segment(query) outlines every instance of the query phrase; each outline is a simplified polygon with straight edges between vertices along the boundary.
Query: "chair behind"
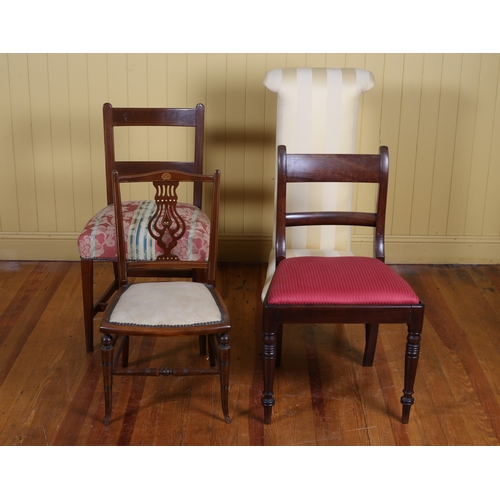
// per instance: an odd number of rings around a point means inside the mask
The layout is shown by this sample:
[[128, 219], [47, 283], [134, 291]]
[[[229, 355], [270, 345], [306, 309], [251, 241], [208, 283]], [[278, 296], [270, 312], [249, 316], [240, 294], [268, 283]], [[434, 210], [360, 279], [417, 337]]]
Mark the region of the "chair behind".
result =
[[[121, 174], [129, 174], [170, 169], [188, 173], [203, 174], [204, 122], [204, 106], [200, 103], [194, 108], [132, 108], [114, 107], [109, 103], [104, 103], [103, 110], [106, 192], [108, 206], [93, 216], [82, 231], [78, 241], [81, 260], [85, 336], [87, 353], [93, 351], [93, 318], [105, 309], [108, 300], [118, 288], [116, 240], [111, 222], [113, 215], [112, 172], [116, 170]], [[115, 129], [126, 127], [176, 127], [194, 131], [193, 157], [182, 161], [174, 160], [153, 161], [147, 160], [116, 160]], [[185, 276], [201, 282], [207, 282], [207, 277], [203, 268], [198, 266], [178, 268], [170, 263], [162, 268], [149, 265], [150, 255], [145, 251], [143, 238], [147, 221], [144, 217], [153, 207], [151, 203], [147, 205], [145, 200], [140, 199], [141, 204], [131, 204], [129, 210], [136, 210], [135, 218], [140, 221], [135, 227], [137, 237], [131, 237], [127, 243], [133, 247], [133, 261], [128, 263], [128, 275], [142, 277], [153, 276]], [[112, 261], [114, 265], [114, 279], [98, 299], [94, 301], [94, 276], [93, 265], [94, 261]], [[197, 212], [193, 207], [202, 209], [202, 185], [196, 181], [193, 185], [191, 208], [186, 211], [186, 216], [192, 219], [191, 223], [196, 224], [193, 219]], [[205, 341], [200, 337], [200, 351], [205, 353]], [[193, 253], [191, 260], [199, 259], [199, 255]]]
[[[128, 108], [114, 107], [109, 103], [105, 103], [103, 107], [106, 183], [107, 200], [108, 204], [113, 203], [112, 184], [112, 171], [117, 170], [120, 174], [131, 174], [164, 170], [176, 170], [189, 173], [203, 174], [204, 122], [204, 104], [199, 104], [194, 108]], [[116, 127], [186, 127], [194, 129], [194, 152], [192, 160], [180, 161], [173, 160], [155, 161], [142, 161], [134, 160], [116, 161], [115, 132]], [[194, 183], [193, 204], [201, 209], [202, 199], [201, 183]]]
[[[370, 90], [375, 85], [373, 74], [367, 70], [350, 68], [288, 68], [271, 70], [267, 74], [263, 84], [271, 91], [277, 93], [277, 110], [276, 145], [286, 145], [288, 153], [307, 154], [350, 154], [355, 153], [357, 120], [359, 103], [362, 94]], [[349, 226], [341, 226], [335, 230], [319, 225], [311, 228], [296, 227], [289, 231], [287, 242], [287, 257], [310, 255], [351, 255], [351, 232]], [[339, 184], [333, 182], [329, 183], [302, 185], [289, 185], [287, 206], [291, 210], [303, 210], [307, 207], [317, 210], [327, 206], [329, 210], [352, 210], [352, 185], [347, 183]], [[275, 259], [274, 251], [275, 231], [273, 231], [273, 247], [270, 253], [266, 280], [262, 294], [264, 298], [274, 271]]]

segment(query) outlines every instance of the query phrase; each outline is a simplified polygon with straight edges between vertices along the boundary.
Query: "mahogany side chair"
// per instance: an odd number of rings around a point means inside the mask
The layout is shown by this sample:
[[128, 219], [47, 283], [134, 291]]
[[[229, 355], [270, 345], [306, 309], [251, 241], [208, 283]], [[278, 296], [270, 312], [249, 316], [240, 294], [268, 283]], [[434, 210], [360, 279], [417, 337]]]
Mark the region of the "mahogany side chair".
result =
[[[118, 288], [116, 236], [113, 223], [112, 173], [116, 168], [122, 173], [132, 174], [146, 171], [172, 169], [199, 174], [203, 173], [204, 127], [204, 105], [199, 103], [195, 108], [132, 108], [114, 107], [109, 103], [104, 103], [103, 110], [106, 190], [107, 206], [93, 216], [86, 225], [78, 239], [81, 267], [86, 351], [93, 352], [93, 319], [98, 313], [103, 311], [108, 300]], [[142, 198], [142, 192], [138, 200], [124, 201], [124, 211], [131, 222], [126, 243], [130, 259], [127, 263], [129, 276], [186, 276], [200, 282], [207, 282], [206, 264], [200, 268], [198, 264], [191, 269], [176, 269], [174, 261], [163, 268], [149, 265], [153, 259], [151, 248], [147, 246], [147, 225], [154, 212], [154, 201]], [[185, 193], [186, 203], [179, 206], [179, 212], [189, 226], [177, 248], [185, 260], [197, 262], [206, 260], [208, 240], [207, 218], [202, 212], [202, 188], [200, 183], [195, 183], [191, 193]], [[114, 278], [107, 289], [98, 299], [94, 299], [94, 261], [112, 261], [114, 269]], [[169, 160], [155, 161], [149, 159], [150, 151], [138, 153], [134, 159], [127, 153], [131, 140], [123, 139], [123, 133], [139, 134], [147, 130], [147, 138], [141, 139], [147, 148], [153, 149], [151, 156], [161, 158], [169, 157]], [[202, 337], [200, 341], [200, 350], [204, 355], [207, 341]], [[176, 142], [181, 137], [183, 141], [182, 149]], [[115, 140], [118, 127], [122, 135]], [[175, 149], [176, 160], [169, 149]], [[185, 136], [180, 135], [180, 131], [185, 131]]]
[[[381, 146], [379, 155], [343, 154], [287, 154], [285, 146], [278, 146], [277, 206], [276, 221], [276, 269], [263, 303], [263, 355], [264, 385], [262, 401], [264, 409], [264, 422], [270, 425], [272, 408], [275, 403], [273, 388], [275, 369], [281, 362], [283, 324], [350, 323], [364, 323], [366, 342], [362, 366], [372, 366], [380, 323], [399, 323], [407, 325], [407, 336], [403, 395], [401, 399], [402, 407], [402, 422], [407, 424], [414, 399], [413, 390], [419, 355], [420, 339], [424, 317], [424, 306], [407, 282], [385, 263], [384, 237], [389, 161], [387, 147]], [[314, 226], [319, 224], [336, 226], [341, 225], [374, 227], [374, 257], [350, 256], [307, 256], [296, 258], [286, 258], [286, 245], [287, 227]], [[287, 185], [304, 182], [322, 183], [328, 182], [372, 183], [378, 185], [378, 198], [375, 213], [349, 211], [289, 211], [286, 206]]]
[[[115, 171], [113, 173], [113, 199], [116, 227], [118, 254], [117, 261], [119, 290], [110, 299], [102, 317], [100, 329], [102, 336], [102, 359], [105, 401], [105, 424], [109, 423], [111, 417], [113, 377], [119, 375], [153, 376], [218, 375], [220, 379], [222, 409], [225, 422], [230, 423], [228, 408], [229, 358], [230, 351], [229, 340], [230, 323], [227, 309], [222, 298], [214, 286], [217, 260], [218, 222], [220, 190], [220, 172], [216, 171], [213, 175], [192, 174], [173, 170], [154, 171], [140, 174], [130, 174], [126, 171]], [[180, 268], [187, 268], [197, 264], [183, 259], [176, 250], [189, 230], [182, 215], [183, 206], [177, 202], [177, 191], [180, 185], [187, 182], [212, 184], [212, 198], [207, 275], [207, 283], [163, 279], [129, 282], [127, 254], [130, 250], [127, 244], [128, 215], [121, 199], [120, 186], [126, 183], [148, 182], [155, 186], [155, 212], [147, 226], [147, 237], [155, 251], [155, 259], [150, 263], [153, 268], [174, 261]], [[168, 337], [208, 335], [209, 355], [209, 366], [205, 368], [190, 368], [166, 367], [145, 369], [129, 367], [129, 338], [137, 336]], [[118, 366], [120, 355], [122, 363]]]

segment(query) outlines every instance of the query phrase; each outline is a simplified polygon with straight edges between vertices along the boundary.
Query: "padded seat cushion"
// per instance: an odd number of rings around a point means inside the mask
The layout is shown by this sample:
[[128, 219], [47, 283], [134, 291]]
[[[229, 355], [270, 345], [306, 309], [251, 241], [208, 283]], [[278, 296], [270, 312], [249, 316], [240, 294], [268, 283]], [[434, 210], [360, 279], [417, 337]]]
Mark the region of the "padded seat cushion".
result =
[[[156, 204], [153, 200], [123, 202], [124, 229], [127, 249], [127, 259], [131, 261], [144, 261], [153, 260], [162, 253], [156, 242], [150, 235], [148, 229], [149, 220], [154, 216]], [[117, 258], [114, 206], [111, 204], [92, 217], [86, 225], [78, 239], [78, 245], [81, 259], [94, 260], [116, 260]], [[199, 208], [193, 205], [182, 203], [177, 203], [177, 211], [186, 223], [186, 231], [172, 252], [179, 260], [188, 261], [208, 261], [208, 256], [210, 229], [210, 220]]]
[[158, 326], [172, 327], [181, 326], [194, 326], [220, 323], [222, 317], [218, 305], [205, 284], [194, 282], [177, 282], [152, 282], [136, 283], [129, 286], [116, 303], [110, 317], [110, 323], [125, 325]]
[[340, 304], [346, 305], [419, 304], [419, 299], [407, 282], [388, 266], [379, 260], [367, 257], [348, 256], [344, 257], [301, 257], [286, 259], [280, 262], [274, 274], [268, 293], [267, 302], [271, 304]]

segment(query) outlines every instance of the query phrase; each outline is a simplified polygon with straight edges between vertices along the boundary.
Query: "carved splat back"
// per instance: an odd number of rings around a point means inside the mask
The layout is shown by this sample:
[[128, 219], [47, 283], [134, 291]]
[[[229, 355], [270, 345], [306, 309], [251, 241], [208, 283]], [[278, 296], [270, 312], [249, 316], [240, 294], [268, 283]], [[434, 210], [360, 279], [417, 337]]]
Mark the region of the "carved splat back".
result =
[[[179, 214], [177, 210], [177, 200], [178, 202], [177, 189], [180, 183], [171, 181], [171, 175], [168, 171], [162, 174], [162, 181], [153, 181], [156, 191], [155, 198], [156, 206], [156, 210], [148, 225], [149, 232], [163, 252], [162, 254], [157, 257], [157, 261], [179, 261], [178, 256], [171, 254], [173, 250], [186, 231], [186, 225], [184, 220]], [[168, 237], [164, 236], [168, 232]]]
[[[217, 253], [218, 221], [220, 190], [220, 172], [216, 171], [213, 175], [191, 174], [175, 170], [150, 172], [132, 175], [120, 174], [115, 170], [112, 175], [113, 181], [113, 201], [115, 209], [115, 225], [117, 233], [117, 247], [119, 276], [120, 286], [127, 283], [126, 226], [123, 213], [120, 187], [121, 183], [147, 182], [152, 184], [155, 189], [155, 209], [148, 223], [148, 230], [151, 237], [156, 243], [157, 247], [155, 262], [163, 267], [170, 262], [177, 268], [185, 266], [190, 268], [194, 267], [207, 270], [208, 282], [215, 282], [215, 273]], [[200, 261], [182, 260], [176, 250], [177, 245], [183, 238], [189, 229], [180, 212], [182, 208], [178, 202], [177, 191], [181, 183], [209, 183], [213, 185], [211, 213], [209, 225], [209, 246], [210, 250], [206, 260]]]

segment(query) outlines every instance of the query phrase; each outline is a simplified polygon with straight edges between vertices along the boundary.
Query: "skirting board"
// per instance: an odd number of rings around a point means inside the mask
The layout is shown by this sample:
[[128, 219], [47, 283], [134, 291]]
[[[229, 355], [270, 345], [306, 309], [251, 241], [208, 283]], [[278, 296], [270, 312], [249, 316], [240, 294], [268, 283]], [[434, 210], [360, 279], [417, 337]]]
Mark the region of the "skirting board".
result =
[[[386, 240], [386, 262], [398, 264], [500, 264], [500, 237], [462, 237], [446, 236], [442, 237], [424, 236], [399, 236], [387, 235]], [[79, 257], [76, 242], [78, 233], [5, 233], [0, 233], [0, 260], [12, 260], [37, 261], [41, 260], [64, 261], [78, 261]], [[219, 262], [267, 262], [272, 240], [270, 235], [221, 234], [219, 241]], [[353, 235], [352, 246], [354, 254], [370, 256], [372, 251], [372, 239], [365, 235]]]

